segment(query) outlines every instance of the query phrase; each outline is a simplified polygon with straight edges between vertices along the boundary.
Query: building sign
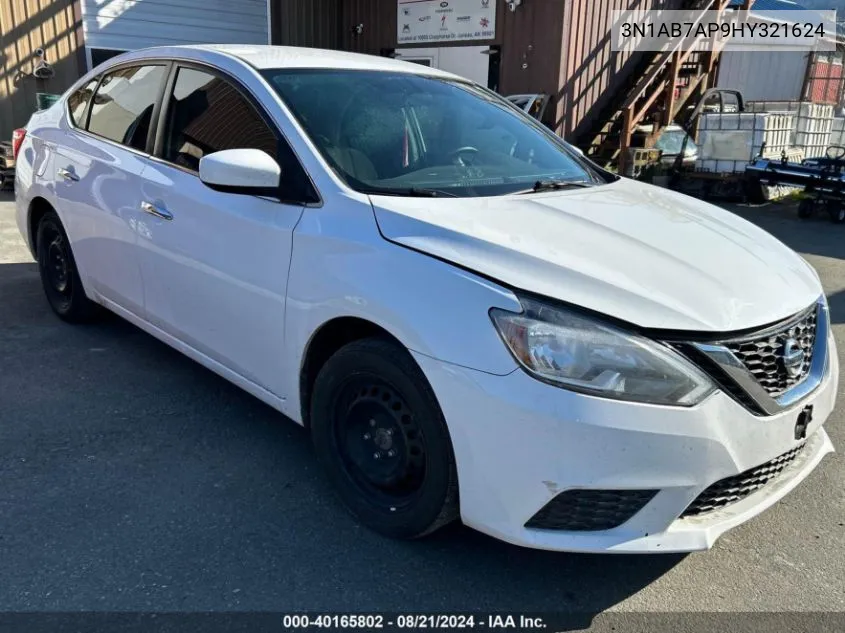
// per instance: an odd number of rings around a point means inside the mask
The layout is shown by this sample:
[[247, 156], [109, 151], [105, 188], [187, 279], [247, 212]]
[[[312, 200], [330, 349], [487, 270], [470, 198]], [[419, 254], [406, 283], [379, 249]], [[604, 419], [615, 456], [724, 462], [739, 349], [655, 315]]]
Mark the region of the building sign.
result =
[[495, 39], [496, 0], [398, 0], [398, 44], [442, 42], [461, 40], [488, 40]]

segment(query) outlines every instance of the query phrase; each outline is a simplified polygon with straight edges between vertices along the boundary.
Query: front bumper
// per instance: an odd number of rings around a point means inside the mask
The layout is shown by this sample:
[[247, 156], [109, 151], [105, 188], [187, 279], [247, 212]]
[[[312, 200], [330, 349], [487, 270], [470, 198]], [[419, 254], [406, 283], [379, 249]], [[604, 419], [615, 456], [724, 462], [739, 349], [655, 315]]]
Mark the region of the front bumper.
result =
[[[490, 535], [518, 545], [552, 550], [594, 552], [681, 552], [708, 549], [723, 532], [761, 513], [798, 485], [834, 449], [822, 425], [834, 407], [839, 371], [836, 350], [831, 348], [829, 370], [818, 388], [794, 407], [769, 417], [756, 417], [720, 390], [693, 408], [655, 406], [596, 398], [543, 384], [519, 370], [502, 377], [449, 364], [415, 353], [415, 358], [427, 376], [442, 407], [450, 431], [457, 463], [462, 522]], [[598, 531], [564, 531], [526, 528], [525, 523], [560, 492], [573, 489], [618, 490], [660, 490], [642, 509], [616, 528]], [[803, 444], [795, 438], [795, 426], [800, 410], [813, 404], [813, 414], [803, 449], [785, 470], [757, 491], [716, 511], [681, 519], [682, 512], [710, 485], [763, 464]]]

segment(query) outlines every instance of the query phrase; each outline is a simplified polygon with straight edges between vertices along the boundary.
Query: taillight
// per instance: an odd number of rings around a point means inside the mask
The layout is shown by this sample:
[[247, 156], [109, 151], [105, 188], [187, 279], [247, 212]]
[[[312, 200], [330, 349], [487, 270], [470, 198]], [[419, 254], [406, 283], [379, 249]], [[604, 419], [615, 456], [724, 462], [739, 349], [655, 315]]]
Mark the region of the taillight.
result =
[[13, 131], [12, 142], [13, 155], [16, 161], [21, 147], [25, 138], [26, 134], [26, 128], [20, 128]]

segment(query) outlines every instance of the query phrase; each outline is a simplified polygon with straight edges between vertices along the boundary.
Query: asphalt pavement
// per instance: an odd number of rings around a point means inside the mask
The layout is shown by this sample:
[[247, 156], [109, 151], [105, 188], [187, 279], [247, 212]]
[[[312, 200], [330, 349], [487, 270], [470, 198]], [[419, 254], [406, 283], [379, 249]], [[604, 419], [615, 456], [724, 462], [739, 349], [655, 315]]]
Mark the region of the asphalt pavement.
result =
[[[457, 524], [417, 543], [388, 541], [357, 525], [340, 506], [318, 468], [305, 431], [262, 403], [115, 316], [89, 326], [64, 325], [49, 311], [34, 264], [17, 233], [10, 196], [0, 198], [0, 611], [210, 611], [368, 610], [373, 611], [567, 611], [591, 616], [602, 611], [845, 611], [845, 463], [842, 452], [826, 457], [822, 465], [787, 498], [754, 520], [724, 535], [710, 552], [689, 555], [615, 556], [576, 555], [529, 550], [505, 544]], [[834, 331], [842, 358], [845, 347], [845, 226], [796, 219], [793, 209], [771, 205], [757, 208], [731, 207], [798, 250], [817, 268], [830, 299]], [[826, 425], [836, 447], [845, 452], [845, 381], [841, 382], [840, 405]]]

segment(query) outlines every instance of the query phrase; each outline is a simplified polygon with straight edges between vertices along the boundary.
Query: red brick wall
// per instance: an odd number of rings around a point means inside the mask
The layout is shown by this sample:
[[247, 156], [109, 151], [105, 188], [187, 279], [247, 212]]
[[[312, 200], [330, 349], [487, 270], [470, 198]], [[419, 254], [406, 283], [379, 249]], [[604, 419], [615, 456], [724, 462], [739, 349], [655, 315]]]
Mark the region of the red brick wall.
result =
[[844, 74], [842, 63], [815, 60], [810, 65], [805, 98], [816, 103], [839, 104], [842, 96]]

